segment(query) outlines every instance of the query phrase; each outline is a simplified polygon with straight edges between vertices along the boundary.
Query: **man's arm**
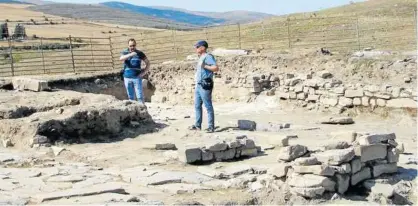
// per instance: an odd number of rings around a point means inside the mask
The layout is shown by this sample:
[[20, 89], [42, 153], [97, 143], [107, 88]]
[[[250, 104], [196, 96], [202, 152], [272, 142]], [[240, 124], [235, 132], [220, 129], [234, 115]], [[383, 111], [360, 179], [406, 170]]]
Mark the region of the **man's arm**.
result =
[[219, 68], [214, 57], [212, 55], [208, 55], [206, 59], [205, 58], [205, 62], [204, 69], [208, 70], [212, 72], [218, 72], [219, 70]]
[[146, 66], [144, 67], [146, 68], [144, 68], [142, 73], [144, 74], [149, 70], [150, 66], [150, 60], [149, 62], [148, 58], [145, 57], [143, 60]]
[[121, 56], [120, 58], [120, 61], [124, 61], [138, 54], [135, 53], [137, 52], [132, 52], [124, 55], [123, 52]]

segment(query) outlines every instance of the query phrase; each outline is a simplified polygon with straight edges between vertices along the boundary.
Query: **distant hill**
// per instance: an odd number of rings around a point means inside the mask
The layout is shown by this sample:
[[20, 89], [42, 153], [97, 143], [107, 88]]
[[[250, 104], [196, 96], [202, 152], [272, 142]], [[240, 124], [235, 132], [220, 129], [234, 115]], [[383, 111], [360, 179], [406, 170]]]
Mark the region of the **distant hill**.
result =
[[92, 21], [106, 22], [110, 23], [155, 28], [162, 28], [191, 29], [195, 28], [196, 26], [180, 22], [173, 21], [168, 19], [163, 19], [140, 14], [128, 11], [122, 11], [124, 10], [110, 8], [102, 5], [94, 4], [79, 4], [57, 3], [52, 4], [38, 5], [29, 7], [32, 11], [37, 11], [52, 15], [60, 16], [70, 18], [84, 19]]
[[0, 0], [0, 3], [15, 4], [27, 4], [29, 3], [21, 1], [15, 0]]
[[122, 2], [117, 2], [114, 1], [110, 2], [105, 2], [101, 4], [111, 8], [120, 9], [155, 17], [173, 20], [179, 22], [201, 26], [214, 25], [224, 24], [231, 23], [246, 23], [260, 20], [268, 17], [272, 17], [273, 15], [258, 12], [242, 11], [220, 12], [211, 12], [191, 11], [183, 9], [178, 8], [166, 7], [159, 6], [149, 7], [139, 6]]
[[247, 23], [261, 20], [266, 18], [273, 17], [275, 16], [273, 15], [259, 12], [243, 11], [239, 11], [217, 12], [209, 12], [195, 11], [191, 11], [184, 9], [170, 7], [158, 6], [153, 6], [155, 7], [150, 7], [152, 8], [181, 11], [187, 13], [204, 16], [214, 18], [219, 18], [225, 20], [225, 23]]
[[217, 18], [200, 15], [184, 12], [179, 10], [167, 9], [161, 9], [134, 5], [126, 3], [120, 2], [106, 2], [100, 4], [114, 9], [118, 9], [132, 12], [153, 17], [166, 19], [174, 21], [201, 26], [211, 25], [216, 24], [220, 24], [225, 22], [225, 20]]

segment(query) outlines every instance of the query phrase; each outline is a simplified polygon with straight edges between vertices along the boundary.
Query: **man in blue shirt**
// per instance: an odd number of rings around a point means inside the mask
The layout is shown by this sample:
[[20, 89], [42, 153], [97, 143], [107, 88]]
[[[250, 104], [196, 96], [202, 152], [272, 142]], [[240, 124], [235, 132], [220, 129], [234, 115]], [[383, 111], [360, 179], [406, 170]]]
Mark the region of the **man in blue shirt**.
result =
[[194, 45], [197, 53], [199, 57], [199, 59], [196, 65], [196, 69], [195, 78], [196, 82], [195, 93], [195, 98], [194, 102], [195, 106], [196, 120], [195, 124], [189, 129], [194, 130], [201, 130], [202, 118], [202, 104], [204, 104], [208, 113], [208, 128], [206, 131], [210, 133], [214, 132], [215, 128], [214, 121], [214, 111], [212, 103], [213, 78], [213, 74], [219, 70], [215, 59], [212, 55], [207, 53], [208, 43], [205, 41], [199, 41]]
[[[144, 103], [143, 91], [142, 84], [142, 79], [148, 71], [150, 66], [150, 63], [146, 56], [143, 52], [136, 49], [136, 43], [135, 39], [129, 39], [128, 44], [129, 48], [122, 51], [121, 54], [120, 60], [124, 62], [123, 66], [124, 71], [123, 72], [124, 81], [128, 96], [129, 100], [135, 100], [135, 94], [136, 92], [136, 97], [138, 101]], [[145, 69], [141, 70], [141, 63], [143, 60], [146, 66]]]

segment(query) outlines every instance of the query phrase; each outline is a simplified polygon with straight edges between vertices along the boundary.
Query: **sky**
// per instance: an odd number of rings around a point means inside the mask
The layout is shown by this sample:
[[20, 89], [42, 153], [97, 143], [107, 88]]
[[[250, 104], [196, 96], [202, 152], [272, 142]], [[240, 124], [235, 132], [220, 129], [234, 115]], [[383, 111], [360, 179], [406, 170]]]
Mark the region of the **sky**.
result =
[[195, 11], [210, 11], [221, 12], [237, 10], [243, 10], [261, 12], [277, 15], [289, 14], [299, 12], [307, 12], [348, 4], [350, 1], [359, 2], [364, 0], [51, 0], [55, 2], [78, 3], [98, 3], [108, 1], [119, 1], [133, 4], [141, 6], [164, 6], [180, 8]]

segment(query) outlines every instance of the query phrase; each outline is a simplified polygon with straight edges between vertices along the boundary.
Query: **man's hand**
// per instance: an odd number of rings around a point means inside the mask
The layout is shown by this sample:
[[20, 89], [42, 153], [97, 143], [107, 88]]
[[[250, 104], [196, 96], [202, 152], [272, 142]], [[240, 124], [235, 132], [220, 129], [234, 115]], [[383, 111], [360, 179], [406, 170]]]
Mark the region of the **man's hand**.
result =
[[148, 71], [147, 70], [143, 70], [140, 74], [139, 76], [142, 78], [147, 75]]
[[136, 55], [138, 54], [134, 51], [130, 53], [129, 56], [130, 57], [138, 56]]

